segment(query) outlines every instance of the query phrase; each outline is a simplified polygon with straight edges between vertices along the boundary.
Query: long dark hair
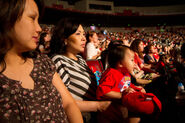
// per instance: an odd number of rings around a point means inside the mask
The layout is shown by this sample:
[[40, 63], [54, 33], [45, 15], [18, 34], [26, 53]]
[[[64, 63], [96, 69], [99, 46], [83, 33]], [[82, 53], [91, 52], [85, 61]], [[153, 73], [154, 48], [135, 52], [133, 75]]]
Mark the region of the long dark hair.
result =
[[140, 58], [143, 58], [143, 52], [142, 54], [139, 50], [139, 44], [144, 41], [140, 40], [142, 39], [136, 39], [131, 43], [130, 48], [139, 55]]
[[[23, 14], [25, 8], [26, 0], [0, 0], [1, 9], [0, 10], [0, 63], [2, 66], [2, 70], [0, 70], [0, 74], [1, 73], [6, 69], [6, 63], [4, 59], [4, 58], [6, 54], [13, 46], [13, 37], [11, 35], [11, 31], [12, 31], [14, 27], [16, 22], [20, 20]], [[35, 57], [36, 55], [36, 53], [34, 52], [26, 52], [22, 53], [22, 55], [25, 59], [26, 61], [26, 57]]]
[[0, 64], [4, 65], [3, 66], [3, 68], [0, 72], [3, 72], [6, 68], [6, 61], [5, 63], [4, 58], [7, 52], [12, 48], [13, 44], [12, 39], [10, 34], [16, 22], [16, 21], [20, 19], [23, 13], [25, 6], [26, 0], [1, 0], [0, 3], [1, 7], [0, 12]]
[[49, 56], [52, 56], [54, 54], [61, 54], [66, 53], [66, 49], [65, 40], [66, 39], [72, 34], [75, 33], [78, 28], [80, 24], [81, 23], [77, 23], [79, 22], [72, 19], [64, 18], [65, 19], [61, 19], [57, 25], [55, 26], [52, 37], [51, 36], [50, 47], [50, 51]]

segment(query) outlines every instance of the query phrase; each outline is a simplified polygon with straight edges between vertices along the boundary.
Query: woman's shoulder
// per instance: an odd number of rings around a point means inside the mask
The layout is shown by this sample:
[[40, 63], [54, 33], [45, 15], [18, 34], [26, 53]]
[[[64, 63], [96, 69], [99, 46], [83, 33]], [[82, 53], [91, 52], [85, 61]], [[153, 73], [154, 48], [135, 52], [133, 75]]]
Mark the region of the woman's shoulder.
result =
[[80, 55], [76, 55], [77, 58], [85, 61], [85, 59]]
[[63, 55], [55, 54], [51, 56], [51, 58], [53, 61], [57, 59], [65, 59], [65, 56]]
[[71, 62], [73, 61], [69, 58], [63, 55], [59, 54], [56, 54], [51, 57], [52, 60], [55, 64], [59, 62], [59, 61], [63, 63]]
[[37, 66], [41, 66], [39, 67], [44, 66], [44, 68], [48, 68], [52, 70], [55, 70], [55, 66], [52, 60], [51, 61], [51, 57], [50, 59], [46, 54], [39, 54], [35, 60], [34, 58], [34, 64]]
[[45, 54], [39, 54], [38, 56], [37, 54], [36, 61], [46, 62], [50, 62], [52, 60]]

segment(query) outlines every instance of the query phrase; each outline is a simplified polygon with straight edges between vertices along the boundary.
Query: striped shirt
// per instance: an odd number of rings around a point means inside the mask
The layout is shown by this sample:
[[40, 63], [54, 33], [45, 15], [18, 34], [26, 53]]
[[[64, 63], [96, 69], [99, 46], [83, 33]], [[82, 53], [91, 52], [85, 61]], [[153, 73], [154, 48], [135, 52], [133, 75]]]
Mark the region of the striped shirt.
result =
[[54, 62], [58, 72], [61, 78], [71, 94], [72, 94], [73, 98], [77, 99], [78, 100], [95, 100], [96, 98], [96, 90], [97, 86], [96, 83], [96, 79], [93, 73], [89, 68], [86, 63], [86, 62], [81, 56], [77, 55], [78, 61], [76, 61], [67, 57], [63, 55], [55, 55], [51, 58]]

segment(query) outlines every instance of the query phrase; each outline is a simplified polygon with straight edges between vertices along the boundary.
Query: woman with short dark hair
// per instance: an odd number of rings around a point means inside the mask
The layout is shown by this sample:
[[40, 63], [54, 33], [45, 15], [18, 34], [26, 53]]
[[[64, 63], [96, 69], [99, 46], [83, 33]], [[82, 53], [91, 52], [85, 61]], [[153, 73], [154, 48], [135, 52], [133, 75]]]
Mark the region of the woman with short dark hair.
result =
[[[96, 79], [94, 74], [87, 65], [85, 60], [79, 55], [77, 54], [84, 52], [86, 41], [85, 33], [82, 25], [78, 22], [74, 20], [70, 19], [63, 19], [57, 24], [52, 37], [50, 47], [51, 47], [51, 51], [50, 55], [55, 64], [57, 71], [62, 79], [64, 83], [77, 103], [84, 117], [84, 121], [87, 122], [97, 122], [95, 117], [93, 116], [101, 116], [96, 114], [99, 112], [105, 111], [105, 113], [111, 113], [111, 117], [107, 117], [107, 115], [103, 115], [106, 120], [109, 120], [114, 117], [117, 117], [117, 120], [123, 119], [123, 117], [119, 116], [123, 114], [119, 113], [113, 113], [113, 111], [112, 110], [106, 111], [104, 110], [111, 109], [112, 109], [110, 105], [111, 101], [97, 101], [96, 98], [96, 94], [97, 84]], [[115, 111], [119, 112], [120, 108]]]

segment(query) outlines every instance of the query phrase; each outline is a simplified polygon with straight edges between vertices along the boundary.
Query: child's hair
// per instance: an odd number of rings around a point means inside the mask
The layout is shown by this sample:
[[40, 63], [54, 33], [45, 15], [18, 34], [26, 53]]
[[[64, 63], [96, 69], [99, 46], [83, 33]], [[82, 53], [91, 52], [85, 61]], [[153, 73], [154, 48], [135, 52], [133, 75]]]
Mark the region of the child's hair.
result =
[[116, 68], [117, 63], [123, 59], [124, 59], [126, 51], [126, 50], [131, 49], [127, 46], [119, 44], [115, 44], [113, 48], [112, 46], [109, 50], [108, 57], [108, 61], [109, 67], [114, 68]]
[[118, 40], [114, 40], [110, 42], [107, 49], [103, 51], [102, 50], [101, 57], [101, 61], [103, 65], [103, 67], [105, 70], [108, 66], [108, 56], [109, 50], [113, 47], [115, 46], [113, 45], [121, 45], [124, 43], [122, 41]]

